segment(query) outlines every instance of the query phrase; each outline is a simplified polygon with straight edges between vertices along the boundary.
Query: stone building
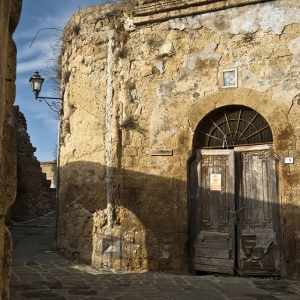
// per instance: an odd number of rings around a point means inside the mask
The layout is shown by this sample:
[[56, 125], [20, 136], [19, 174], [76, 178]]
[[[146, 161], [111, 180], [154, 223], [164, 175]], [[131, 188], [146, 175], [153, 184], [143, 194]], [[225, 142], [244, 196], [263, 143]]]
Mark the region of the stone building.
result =
[[1, 67], [0, 72], [0, 299], [9, 299], [9, 282], [11, 262], [11, 254], [12, 248], [10, 232], [5, 225], [5, 217], [7, 210], [14, 201], [16, 193], [16, 171], [17, 167], [16, 152], [16, 136], [14, 128], [7, 122], [7, 116], [10, 111], [15, 99], [16, 62], [16, 47], [12, 37], [20, 18], [22, 4], [22, 0], [0, 0], [0, 37], [1, 41], [0, 54], [0, 63]]
[[58, 247], [65, 255], [102, 267], [128, 270], [139, 269], [179, 272], [194, 272], [198, 271], [232, 273], [236, 270], [245, 275], [277, 275], [300, 278], [300, 135], [299, 126], [300, 108], [299, 87], [300, 57], [300, 2], [291, 0], [177, 0], [161, 1], [138, 0], [89, 7], [74, 14], [64, 30], [62, 62], [63, 115], [61, 119], [60, 152], [60, 195], [58, 237]]
[[16, 132], [17, 150], [17, 191], [15, 200], [9, 211], [8, 218], [11, 220], [31, 220], [45, 215], [55, 210], [56, 189], [51, 187], [51, 180], [47, 178], [46, 174], [42, 169], [41, 164], [34, 155], [36, 148], [32, 146], [27, 130], [27, 123], [22, 111], [21, 113], [18, 106], [14, 106], [8, 116], [9, 122], [14, 128]]
[[57, 161], [50, 161], [46, 162], [40, 162], [40, 166], [42, 170], [42, 172], [46, 174], [46, 178], [51, 181], [51, 188], [56, 188], [57, 176]]

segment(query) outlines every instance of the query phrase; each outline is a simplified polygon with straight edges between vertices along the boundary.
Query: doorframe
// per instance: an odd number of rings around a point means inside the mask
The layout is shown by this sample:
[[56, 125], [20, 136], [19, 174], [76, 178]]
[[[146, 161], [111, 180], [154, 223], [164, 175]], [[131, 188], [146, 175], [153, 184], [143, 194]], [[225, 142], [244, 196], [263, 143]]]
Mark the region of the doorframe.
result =
[[[193, 168], [197, 167], [200, 158], [197, 155], [197, 150], [205, 150], [203, 149], [197, 149], [193, 147], [187, 160], [187, 189], [188, 205], [189, 245], [189, 252], [190, 256], [189, 259], [190, 269], [193, 274], [195, 274], [194, 265], [194, 248], [193, 244], [195, 235], [193, 231], [193, 211], [194, 206], [193, 199], [197, 195], [197, 191], [192, 191], [192, 185], [195, 180], [199, 181], [198, 174], [193, 179], [192, 176]], [[280, 161], [280, 156], [275, 153], [273, 145], [270, 147], [273, 149], [275, 158], [278, 162], [275, 161], [275, 173], [277, 184], [277, 192], [279, 211], [280, 222], [281, 226], [280, 231], [280, 236], [277, 241], [282, 244], [280, 248], [281, 250], [280, 257], [281, 277], [284, 278], [287, 276], [287, 267], [285, 257], [285, 228], [283, 218], [282, 206], [281, 197], [281, 180], [279, 163]], [[267, 144], [257, 145], [241, 146], [233, 147], [245, 151], [257, 150], [270, 149], [269, 143]], [[237, 236], [237, 227], [235, 224], [235, 233]], [[235, 168], [237, 168], [237, 164], [235, 164]], [[235, 266], [237, 267], [237, 260]], [[204, 149], [208, 151], [210, 149]], [[235, 243], [237, 246], [237, 241]]]

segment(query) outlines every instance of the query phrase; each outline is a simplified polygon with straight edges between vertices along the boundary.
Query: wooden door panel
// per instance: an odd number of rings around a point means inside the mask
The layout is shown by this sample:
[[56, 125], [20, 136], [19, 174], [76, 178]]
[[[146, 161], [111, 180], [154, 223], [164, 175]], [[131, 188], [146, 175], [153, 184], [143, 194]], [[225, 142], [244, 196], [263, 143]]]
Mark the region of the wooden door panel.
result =
[[230, 251], [233, 249], [220, 249], [218, 248], [216, 249], [204, 247], [198, 246], [200, 247], [196, 247], [195, 252], [195, 257], [209, 258], [213, 258], [228, 259], [230, 256], [229, 250]]
[[[191, 244], [194, 270], [223, 273], [233, 273], [236, 266], [240, 274], [251, 275], [281, 275], [283, 263], [283, 245], [281, 227], [281, 219], [278, 194], [278, 186], [277, 161], [272, 147], [262, 145], [260, 146], [237, 147], [233, 150], [198, 150], [196, 158], [192, 164], [191, 183], [191, 208], [193, 212], [191, 219]], [[215, 176], [222, 179], [215, 184], [214, 180]]]
[[240, 166], [236, 173], [237, 183], [237, 207], [245, 207], [237, 215], [237, 259], [238, 269], [240, 273], [250, 275], [276, 275], [280, 274], [280, 268], [279, 231], [278, 221], [280, 221], [277, 189], [275, 157], [273, 150], [267, 146], [262, 146], [258, 147], [241, 147], [236, 149], [238, 165]]
[[241, 242], [240, 244], [241, 248], [239, 252], [240, 264], [239, 268], [244, 274], [253, 275], [276, 275], [279, 271], [278, 267], [280, 263], [278, 253], [278, 238], [277, 233], [272, 230], [269, 229], [265, 230], [242, 231]]
[[195, 260], [195, 264], [211, 266], [218, 266], [231, 267], [232, 269], [232, 265], [233, 261], [228, 259], [224, 259], [210, 258], [196, 257]]
[[199, 198], [198, 201], [196, 221], [197, 226], [197, 235], [194, 241], [194, 269], [204, 271], [226, 273], [233, 273], [234, 267], [234, 255], [235, 249], [234, 238], [235, 234], [234, 230], [233, 217], [230, 211], [234, 211], [234, 152], [231, 150], [212, 150], [208, 151], [199, 149], [198, 154], [199, 161], [197, 166]]

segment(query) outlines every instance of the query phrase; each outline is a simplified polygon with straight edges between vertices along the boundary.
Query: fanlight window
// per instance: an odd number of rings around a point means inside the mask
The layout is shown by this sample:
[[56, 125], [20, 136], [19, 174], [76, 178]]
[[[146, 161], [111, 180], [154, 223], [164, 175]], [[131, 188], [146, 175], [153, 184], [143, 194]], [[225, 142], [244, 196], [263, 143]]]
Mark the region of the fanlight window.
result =
[[239, 145], [259, 144], [272, 143], [273, 139], [272, 132], [269, 125], [261, 115], [252, 109], [245, 106], [237, 106], [233, 105], [219, 108], [213, 111], [203, 118], [197, 127], [195, 134], [195, 147], [199, 149], [204, 148], [227, 149]]

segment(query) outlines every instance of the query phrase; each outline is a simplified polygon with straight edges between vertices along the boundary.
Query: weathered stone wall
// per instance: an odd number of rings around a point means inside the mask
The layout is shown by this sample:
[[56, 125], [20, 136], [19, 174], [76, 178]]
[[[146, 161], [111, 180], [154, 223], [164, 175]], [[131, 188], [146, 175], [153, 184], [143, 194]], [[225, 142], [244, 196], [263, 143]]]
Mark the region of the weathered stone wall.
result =
[[[298, 76], [299, 72], [300, 4], [287, 0], [275, 1], [213, 1], [223, 5], [210, 13], [207, 1], [196, 1], [199, 5], [189, 7], [189, 12], [183, 12], [181, 18], [175, 18], [171, 12], [157, 17], [153, 23], [146, 10], [142, 20], [137, 18], [139, 6], [122, 18], [118, 15], [122, 9], [117, 5], [104, 5], [87, 8], [74, 14], [64, 31], [65, 51], [63, 57], [64, 115], [62, 119], [60, 208], [58, 242], [61, 251], [67, 255], [100, 266], [125, 269], [145, 269], [188, 272], [189, 238], [187, 186], [187, 161], [193, 149], [194, 131], [203, 117], [216, 108], [232, 104], [245, 105], [257, 111], [266, 119], [272, 130], [275, 150], [281, 157], [292, 156], [296, 159], [294, 165], [286, 165], [281, 161], [279, 168], [281, 176], [280, 198], [284, 217], [287, 272], [289, 277], [299, 277], [300, 246], [299, 239], [300, 224], [299, 211], [299, 138], [297, 132], [300, 109], [298, 97], [299, 91]], [[223, 88], [221, 76], [223, 70], [234, 69], [238, 71], [238, 86], [234, 88]], [[150, 155], [156, 150], [171, 150], [172, 155]], [[106, 251], [110, 246], [118, 248], [120, 243], [121, 253]], [[174, 12], [171, 1], [167, 11]], [[146, 1], [140, 1], [139, 5], [146, 5]]]
[[42, 172], [46, 174], [46, 178], [51, 181], [51, 188], [56, 188], [57, 172], [57, 162], [55, 161], [51, 161], [53, 162], [40, 162], [40, 166], [42, 170]]
[[9, 299], [9, 283], [11, 260], [11, 252], [12, 250], [10, 234], [4, 223], [6, 212], [15, 199], [16, 191], [16, 137], [14, 128], [7, 122], [7, 116], [13, 104], [15, 97], [16, 61], [16, 49], [14, 41], [12, 39], [12, 35], [19, 21], [21, 10], [22, 0], [0, 0], [0, 36], [1, 40], [0, 55], [0, 63], [1, 67], [0, 72], [0, 167], [0, 256], [0, 299]]
[[168, 20], [172, 18], [208, 13], [212, 11], [224, 10], [230, 8], [266, 2], [271, 1], [277, 1], [275, 0], [206, 0], [139, 0], [137, 2], [133, 0], [123, 1], [127, 4], [124, 5], [125, 11], [129, 11], [132, 13], [132, 17], [131, 21], [135, 24], [146, 24], [152, 22]]
[[19, 106], [14, 106], [9, 115], [9, 122], [16, 129], [17, 143], [17, 193], [15, 201], [10, 209], [10, 218], [12, 221], [27, 220], [40, 217], [55, 210], [55, 202], [56, 188], [50, 188], [51, 182], [48, 178], [48, 181], [46, 175], [42, 170], [40, 163], [34, 155], [36, 148], [32, 146], [27, 130], [27, 125], [25, 117], [19, 110]]

